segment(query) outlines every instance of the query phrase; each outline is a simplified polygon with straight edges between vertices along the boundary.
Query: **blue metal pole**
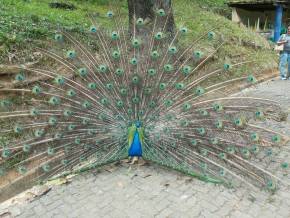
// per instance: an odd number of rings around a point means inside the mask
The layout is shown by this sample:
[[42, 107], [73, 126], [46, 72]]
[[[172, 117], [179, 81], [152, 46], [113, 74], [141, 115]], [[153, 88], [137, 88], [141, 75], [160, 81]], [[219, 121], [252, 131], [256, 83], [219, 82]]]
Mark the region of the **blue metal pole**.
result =
[[282, 5], [278, 4], [276, 7], [275, 22], [274, 37], [274, 41], [277, 42], [279, 40], [281, 31], [282, 21], [283, 13], [283, 9]]

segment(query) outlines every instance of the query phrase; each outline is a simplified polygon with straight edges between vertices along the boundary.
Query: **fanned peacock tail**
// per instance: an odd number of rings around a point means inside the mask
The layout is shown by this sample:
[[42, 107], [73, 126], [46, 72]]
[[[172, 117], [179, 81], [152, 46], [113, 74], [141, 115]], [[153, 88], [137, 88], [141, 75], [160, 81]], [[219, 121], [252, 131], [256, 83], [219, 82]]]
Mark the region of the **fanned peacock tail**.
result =
[[[41, 69], [19, 67], [20, 72], [15, 78], [15, 88], [0, 89], [0, 93], [18, 95], [20, 100], [13, 102], [2, 98], [0, 119], [3, 124], [0, 133], [2, 141], [0, 165], [1, 184], [4, 189], [12, 185], [42, 181], [55, 175], [68, 172], [83, 163], [85, 167], [94, 167], [127, 158], [134, 132], [137, 128], [135, 123], [140, 122], [142, 127], [139, 131], [144, 159], [178, 170], [206, 181], [225, 184], [230, 186], [235, 185], [237, 181], [252, 187], [264, 187], [271, 190], [275, 188], [277, 183], [289, 184], [274, 174], [274, 170], [268, 170], [263, 164], [271, 159], [272, 147], [282, 146], [288, 141], [289, 137], [254, 124], [251, 120], [277, 119], [282, 111], [277, 103], [268, 99], [228, 95], [234, 92], [233, 85], [243, 83], [250, 85], [257, 83], [254, 74], [214, 83], [222, 75], [228, 75], [250, 61], [233, 60], [221, 66], [213, 64], [215, 55], [224, 43], [221, 37], [211, 29], [185, 47], [178, 42], [191, 31], [184, 27], [177, 28], [173, 36], [164, 30], [167, 20], [167, 15], [163, 9], [156, 9], [157, 16], [148, 23], [141, 18], [134, 18], [134, 30], [131, 34], [113, 11], [109, 11], [106, 16], [113, 22], [112, 31], [103, 29], [94, 22], [87, 32], [90, 43], [84, 43], [72, 36], [70, 32], [60, 31], [55, 34], [56, 44], [49, 50], [37, 48], [51, 60], [51, 66]], [[211, 43], [213, 48], [211, 52], [198, 51], [200, 42]], [[25, 82], [28, 77], [45, 78], [31, 85]], [[283, 160], [276, 160], [285, 170], [289, 165]]]

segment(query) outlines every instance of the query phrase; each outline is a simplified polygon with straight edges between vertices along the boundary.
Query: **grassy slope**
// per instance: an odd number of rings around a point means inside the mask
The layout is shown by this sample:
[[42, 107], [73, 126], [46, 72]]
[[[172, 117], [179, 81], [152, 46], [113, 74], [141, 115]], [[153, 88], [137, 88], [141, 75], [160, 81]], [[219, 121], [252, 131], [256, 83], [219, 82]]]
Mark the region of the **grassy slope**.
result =
[[[241, 27], [233, 23], [228, 19], [223, 16], [213, 13], [212, 8], [221, 8], [223, 4], [224, 0], [220, 0], [216, 1], [212, 0], [206, 0], [205, 2], [196, 0], [195, 1], [189, 0], [178, 0], [174, 1], [175, 17], [177, 24], [185, 23], [191, 31], [191, 36], [188, 38], [186, 43], [197, 37], [206, 30], [215, 29], [214, 31], [221, 34], [226, 44], [219, 50], [218, 57], [218, 61], [222, 64], [225, 62], [231, 62], [231, 60], [250, 60], [254, 62], [239, 68], [239, 69], [233, 72], [237, 76], [242, 74], [257, 73], [277, 67], [277, 54], [270, 49], [271, 47], [266, 40], [252, 31], [244, 27]], [[202, 5], [203, 8], [206, 8], [210, 10], [202, 10], [196, 6], [202, 4], [199, 2], [207, 3], [206, 5]], [[210, 49], [205, 45], [201, 44], [201, 49], [205, 50]]]
[[[93, 0], [89, 1], [83, 0], [70, 0], [78, 9], [73, 11], [55, 9], [51, 9], [48, 5], [52, 0], [0, 0], [0, 59], [5, 61], [7, 56], [8, 51], [19, 50], [19, 48], [26, 48], [22, 42], [39, 39], [44, 39], [49, 36], [58, 26], [77, 31], [81, 31], [86, 29], [91, 25], [87, 15], [92, 13], [100, 24], [107, 25], [106, 21], [105, 14], [109, 7], [104, 0]], [[184, 23], [191, 31], [190, 37], [185, 41], [190, 42], [206, 30], [213, 28], [217, 28], [217, 32], [222, 34], [228, 45], [224, 46], [218, 55], [221, 61], [240, 54], [255, 60], [259, 61], [259, 69], [266, 69], [276, 65], [273, 57], [275, 57], [273, 53], [269, 51], [265, 52], [264, 50], [268, 45], [266, 41], [251, 31], [245, 28], [241, 28], [231, 22], [223, 16], [213, 13], [212, 10], [220, 12], [230, 10], [224, 5], [225, 0], [173, 0], [176, 21], [178, 26]], [[125, 0], [122, 0], [122, 16], [126, 19], [127, 6]], [[253, 44], [263, 49], [257, 50], [249, 47], [245, 47], [244, 44]]]

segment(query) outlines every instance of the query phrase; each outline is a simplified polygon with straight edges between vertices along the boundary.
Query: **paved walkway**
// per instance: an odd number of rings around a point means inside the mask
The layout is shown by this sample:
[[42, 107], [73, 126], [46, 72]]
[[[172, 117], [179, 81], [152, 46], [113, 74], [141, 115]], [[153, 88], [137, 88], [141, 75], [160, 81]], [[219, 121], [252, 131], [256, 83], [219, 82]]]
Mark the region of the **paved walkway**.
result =
[[[131, 217], [137, 218], [142, 217], [168, 217], [172, 218], [181, 217], [193, 217], [216, 218], [224, 217], [243, 218], [273, 218], [277, 217], [286, 218], [290, 217], [290, 188], [283, 188], [273, 195], [262, 193], [249, 194], [247, 190], [243, 188], [236, 190], [227, 189], [222, 186], [212, 184], [208, 184], [184, 175], [154, 165], [136, 166], [131, 167], [123, 163], [122, 165], [114, 167], [110, 171], [102, 169], [93, 171], [74, 177], [71, 183], [59, 186], [55, 186], [46, 194], [27, 204], [19, 205], [19, 204], [9, 207], [3, 217], [67, 217], [71, 218], [76, 217], [82, 217], [86, 218], [95, 217], [110, 217], [114, 218]], [[282, 103], [284, 108], [289, 111], [290, 105], [290, 81], [271, 81], [259, 85], [253, 89], [247, 90], [242, 94], [261, 97], [266, 96], [269, 98], [274, 99]], [[278, 123], [274, 122], [268, 122], [265, 124], [274, 128], [278, 128], [286, 134], [290, 134], [290, 118], [287, 122]], [[290, 181], [289, 175], [284, 178]]]

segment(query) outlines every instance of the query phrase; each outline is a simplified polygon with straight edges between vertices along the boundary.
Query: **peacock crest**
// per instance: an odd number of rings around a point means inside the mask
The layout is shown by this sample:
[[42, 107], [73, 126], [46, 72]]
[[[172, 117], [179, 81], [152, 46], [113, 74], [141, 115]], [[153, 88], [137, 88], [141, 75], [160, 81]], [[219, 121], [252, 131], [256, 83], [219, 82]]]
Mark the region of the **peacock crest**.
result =
[[[162, 8], [156, 8], [154, 18], [150, 21], [134, 16], [133, 32], [128, 31], [118, 17], [118, 12], [110, 11], [105, 15], [111, 23], [111, 27], [106, 29], [100, 27], [94, 20], [91, 27], [84, 31], [86, 38], [78, 41], [70, 32], [63, 30], [56, 31], [53, 45], [50, 49], [36, 48], [51, 61], [51, 65], [39, 69], [19, 67], [19, 73], [15, 78], [16, 87], [0, 89], [6, 96], [19, 95], [19, 101], [10, 101], [8, 97], [0, 101], [1, 139], [0, 174], [2, 189], [28, 183], [31, 184], [76, 170], [81, 171], [128, 158], [131, 144], [138, 144], [141, 149], [140, 155], [145, 159], [185, 173], [206, 181], [234, 186], [237, 181], [252, 187], [259, 187], [274, 190], [278, 183], [289, 184], [273, 172], [264, 168], [263, 163], [271, 158], [273, 146], [282, 146], [289, 140], [287, 136], [254, 124], [250, 120], [258, 120], [262, 121], [280, 116], [281, 110], [277, 102], [267, 99], [229, 95], [236, 84], [254, 85], [257, 81], [254, 73], [233, 79], [218, 80], [221, 75], [228, 75], [250, 61], [244, 60], [232, 60], [222, 64], [214, 64], [216, 55], [220, 47], [224, 45], [223, 37], [213, 30], [209, 30], [185, 47], [181, 42], [191, 32], [186, 26], [176, 27], [174, 34], [166, 32], [167, 14]], [[204, 51], [200, 49], [201, 42], [213, 45], [211, 51]], [[30, 84], [26, 83], [26, 77], [47, 78]], [[277, 163], [287, 171], [288, 165], [285, 159]]]

